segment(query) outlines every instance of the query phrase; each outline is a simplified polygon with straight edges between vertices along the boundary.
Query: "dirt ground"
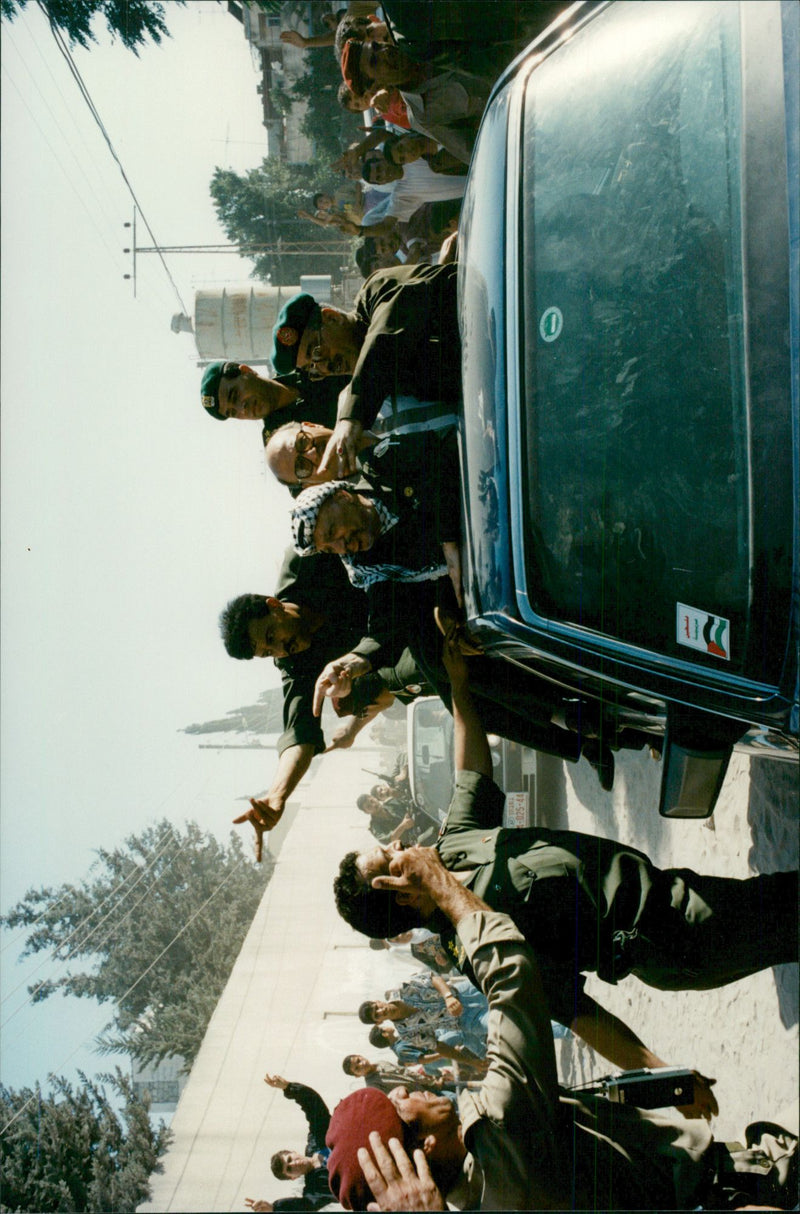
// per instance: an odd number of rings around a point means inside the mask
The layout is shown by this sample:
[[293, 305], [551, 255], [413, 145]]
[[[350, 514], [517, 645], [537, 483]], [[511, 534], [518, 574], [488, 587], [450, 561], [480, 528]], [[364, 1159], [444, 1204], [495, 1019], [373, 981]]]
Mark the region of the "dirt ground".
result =
[[[540, 801], [549, 807], [539, 821], [622, 839], [647, 853], [659, 867], [685, 866], [702, 873], [740, 877], [798, 867], [798, 765], [734, 754], [714, 816], [705, 822], [665, 820], [657, 814], [660, 766], [644, 751], [618, 753], [615, 786], [610, 794], [601, 791], [594, 773], [583, 760], [578, 766], [546, 761], [540, 765]], [[747, 1123], [758, 1118], [777, 1120], [798, 1131], [798, 965], [780, 966], [716, 990], [700, 992], [662, 992], [650, 989], [631, 976], [616, 987], [592, 979], [586, 989], [632, 1028], [668, 1064], [692, 1066], [717, 1079], [716, 1092], [721, 1111], [713, 1126], [717, 1138], [738, 1139]], [[608, 1073], [611, 1068], [579, 1041], [557, 1042], [562, 1081], [571, 1086]], [[799, 908], [788, 905], [785, 913], [796, 916]]]

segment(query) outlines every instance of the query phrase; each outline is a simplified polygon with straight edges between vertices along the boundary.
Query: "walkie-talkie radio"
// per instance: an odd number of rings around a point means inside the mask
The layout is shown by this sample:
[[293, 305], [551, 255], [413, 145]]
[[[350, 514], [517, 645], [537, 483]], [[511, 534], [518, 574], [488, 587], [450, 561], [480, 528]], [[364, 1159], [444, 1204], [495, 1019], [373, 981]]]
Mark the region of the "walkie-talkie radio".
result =
[[694, 1102], [694, 1073], [687, 1068], [661, 1068], [624, 1071], [598, 1080], [588, 1086], [572, 1089], [577, 1094], [603, 1095], [612, 1102], [647, 1109], [688, 1105]]

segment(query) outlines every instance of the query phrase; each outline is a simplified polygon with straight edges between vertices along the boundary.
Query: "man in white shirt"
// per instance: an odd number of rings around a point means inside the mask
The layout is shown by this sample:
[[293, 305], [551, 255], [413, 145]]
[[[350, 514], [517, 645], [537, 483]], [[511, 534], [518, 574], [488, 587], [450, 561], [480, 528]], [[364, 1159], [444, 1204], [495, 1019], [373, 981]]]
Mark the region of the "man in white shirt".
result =
[[434, 172], [423, 158], [402, 166], [396, 165], [385, 159], [382, 150], [368, 152], [363, 161], [362, 175], [365, 181], [378, 184], [393, 183], [392, 190], [383, 201], [366, 213], [362, 220], [362, 228], [369, 228], [390, 217], [402, 222], [407, 222], [419, 207], [429, 202], [444, 201], [463, 197], [467, 175], [456, 176]]

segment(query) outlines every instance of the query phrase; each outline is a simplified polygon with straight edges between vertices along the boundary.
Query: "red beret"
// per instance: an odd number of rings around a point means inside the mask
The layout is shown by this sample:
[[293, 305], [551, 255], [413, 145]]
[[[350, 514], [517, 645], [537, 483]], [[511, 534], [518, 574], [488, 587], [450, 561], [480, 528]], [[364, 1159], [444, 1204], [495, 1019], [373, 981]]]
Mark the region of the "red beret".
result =
[[350, 1210], [365, 1210], [374, 1197], [366, 1181], [357, 1156], [359, 1147], [369, 1148], [369, 1133], [376, 1130], [387, 1147], [390, 1138], [397, 1138], [402, 1144], [404, 1128], [401, 1120], [389, 1098], [381, 1090], [366, 1088], [344, 1098], [334, 1110], [326, 1137], [326, 1145], [332, 1150], [327, 1162], [330, 1188], [344, 1208]]
[[363, 42], [351, 39], [346, 41], [342, 51], [340, 64], [343, 80], [355, 95], [360, 96], [364, 91], [364, 82], [361, 76], [360, 67], [360, 59]]

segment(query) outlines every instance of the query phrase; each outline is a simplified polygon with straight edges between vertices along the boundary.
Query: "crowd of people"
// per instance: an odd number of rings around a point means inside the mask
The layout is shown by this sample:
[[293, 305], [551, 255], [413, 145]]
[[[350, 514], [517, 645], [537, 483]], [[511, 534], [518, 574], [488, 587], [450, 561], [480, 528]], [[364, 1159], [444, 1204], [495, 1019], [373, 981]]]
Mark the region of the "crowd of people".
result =
[[355, 200], [338, 204], [335, 196], [317, 192], [309, 209], [298, 211], [301, 219], [360, 238], [354, 259], [365, 278], [377, 268], [433, 261], [451, 256], [448, 241], [456, 231], [470, 157], [482, 112], [497, 73], [563, 5], [548, 3], [493, 3], [491, 19], [475, 5], [442, 4], [428, 7], [421, 25], [413, 5], [405, 1], [384, 7], [383, 20], [375, 16], [369, 4], [354, 3], [332, 15], [325, 32], [307, 37], [292, 29], [282, 33], [283, 42], [305, 49], [333, 46], [341, 67], [342, 80], [337, 99], [343, 109], [373, 117], [364, 138], [351, 145], [330, 167], [357, 184]]
[[[621, 841], [543, 827], [503, 829], [503, 795], [495, 784], [487, 731], [572, 763], [588, 759], [605, 791], [613, 786], [615, 748], [653, 746], [653, 738], [615, 729], [602, 713], [563, 702], [553, 682], [484, 654], [464, 625], [460, 551], [460, 492], [457, 432], [461, 393], [455, 217], [480, 119], [497, 73], [565, 8], [545, 0], [496, 0], [492, 5], [434, 0], [387, 0], [380, 20], [357, 4], [334, 15], [321, 35], [283, 34], [295, 46], [334, 48], [342, 69], [341, 105], [380, 112], [385, 123], [343, 154], [341, 170], [387, 192], [359, 217], [339, 215], [330, 196], [316, 195], [310, 219], [359, 234], [365, 281], [351, 311], [322, 304], [303, 292], [286, 303], [273, 330], [272, 379], [236, 363], [212, 363], [202, 376], [201, 401], [209, 416], [260, 422], [267, 468], [287, 488], [293, 540], [275, 586], [232, 598], [219, 618], [223, 641], [231, 658], [273, 658], [283, 681], [284, 725], [274, 783], [235, 822], [254, 827], [256, 858], [316, 755], [345, 746], [382, 710], [425, 693], [440, 695], [454, 721], [456, 785], [441, 832], [414, 807], [402, 765], [357, 800], [376, 844], [343, 858], [334, 893], [339, 914], [378, 949], [401, 950], [419, 967], [402, 984], [358, 1009], [372, 1047], [394, 1051], [391, 1063], [349, 1054], [343, 1072], [365, 1083], [330, 1112], [314, 1089], [269, 1074], [265, 1081], [302, 1107], [310, 1128], [305, 1148], [280, 1150], [271, 1161], [276, 1179], [303, 1179], [302, 1197], [247, 1201], [250, 1209], [315, 1209], [338, 1200], [345, 1209], [534, 1209], [791, 1208], [796, 1201], [796, 1137], [769, 1121], [750, 1126], [741, 1144], [714, 1142], [708, 1123], [717, 1110], [712, 1080], [694, 1072], [692, 1100], [670, 1116], [559, 1090], [552, 1037], [573, 1032], [616, 1067], [633, 1070], [667, 1065], [630, 1028], [585, 992], [587, 973], [611, 984], [630, 974], [658, 990], [708, 989], [797, 958], [797, 873], [774, 873], [743, 881], [656, 868], [647, 856]], [[428, 264], [434, 222], [453, 235], [436, 264]], [[325, 739], [320, 710], [327, 699], [342, 722]]]

